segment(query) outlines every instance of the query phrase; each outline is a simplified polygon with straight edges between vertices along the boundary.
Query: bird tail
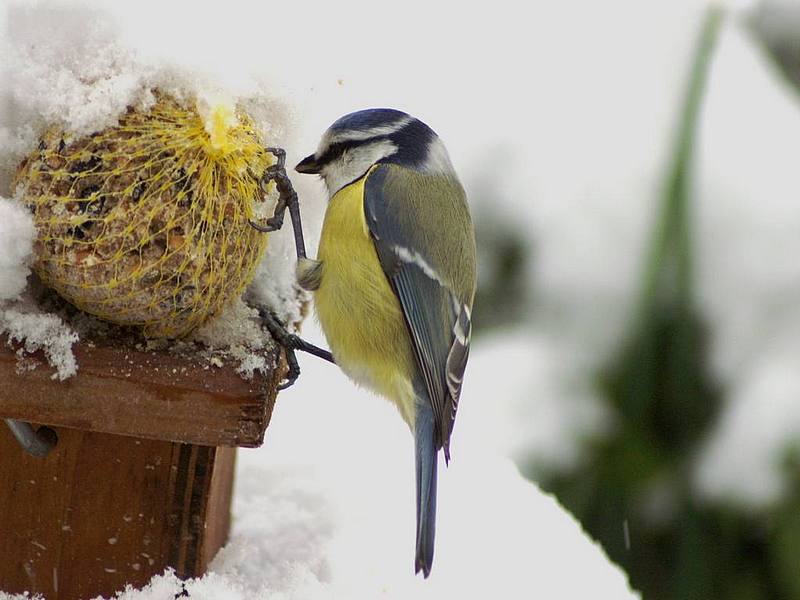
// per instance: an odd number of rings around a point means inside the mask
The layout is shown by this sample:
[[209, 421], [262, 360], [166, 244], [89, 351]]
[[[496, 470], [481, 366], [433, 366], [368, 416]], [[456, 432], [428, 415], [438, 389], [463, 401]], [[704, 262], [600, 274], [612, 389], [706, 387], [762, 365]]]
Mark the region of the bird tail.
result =
[[436, 442], [435, 424], [433, 411], [430, 406], [422, 406], [418, 402], [415, 423], [416, 483], [417, 507], [416, 549], [415, 570], [416, 574], [422, 571], [425, 578], [429, 577], [433, 560], [435, 531], [437, 484], [437, 468], [438, 450]]

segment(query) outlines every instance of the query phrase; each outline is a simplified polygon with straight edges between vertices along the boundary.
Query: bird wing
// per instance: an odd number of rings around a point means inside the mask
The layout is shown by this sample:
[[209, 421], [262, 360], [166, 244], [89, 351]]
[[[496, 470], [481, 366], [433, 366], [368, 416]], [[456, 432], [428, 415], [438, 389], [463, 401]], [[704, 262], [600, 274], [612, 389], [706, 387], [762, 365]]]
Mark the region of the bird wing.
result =
[[474, 235], [463, 191], [457, 179], [423, 174], [395, 165], [378, 165], [370, 171], [365, 182], [364, 207], [367, 225], [383, 270], [400, 304], [412, 340], [419, 372], [426, 388], [436, 424], [438, 447], [444, 447], [445, 457], [449, 461], [449, 443], [456, 415], [469, 349], [471, 333], [471, 308], [475, 285], [475, 252]]

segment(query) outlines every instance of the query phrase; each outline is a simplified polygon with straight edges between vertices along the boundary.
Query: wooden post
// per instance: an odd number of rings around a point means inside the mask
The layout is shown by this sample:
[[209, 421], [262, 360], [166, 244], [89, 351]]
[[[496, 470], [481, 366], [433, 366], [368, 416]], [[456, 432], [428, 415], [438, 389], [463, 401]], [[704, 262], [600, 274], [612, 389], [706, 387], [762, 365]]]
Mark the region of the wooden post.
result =
[[[171, 566], [181, 578], [202, 575], [229, 533], [236, 446], [260, 446], [272, 412], [278, 383], [286, 368], [284, 363], [267, 376], [258, 374], [252, 381], [243, 381], [230, 364], [215, 368], [203, 360], [105, 346], [80, 345], [75, 349], [80, 373], [66, 382], [54, 381], [42, 357], [35, 357], [36, 369], [18, 371], [16, 354], [0, 339], [0, 416], [51, 426], [59, 437], [55, 450], [43, 459], [24, 454], [5, 425], [0, 422], [0, 591], [40, 593], [49, 600], [67, 600], [112, 595], [129, 584], [139, 586]], [[277, 353], [267, 358], [277, 363]]]

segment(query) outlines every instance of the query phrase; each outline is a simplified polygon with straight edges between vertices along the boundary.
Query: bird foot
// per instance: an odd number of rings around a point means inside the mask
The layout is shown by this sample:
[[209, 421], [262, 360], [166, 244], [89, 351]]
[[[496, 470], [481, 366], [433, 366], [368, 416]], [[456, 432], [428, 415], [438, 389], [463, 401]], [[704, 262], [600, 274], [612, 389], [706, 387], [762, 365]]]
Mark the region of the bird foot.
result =
[[289, 368], [284, 382], [277, 387], [280, 391], [292, 386], [300, 376], [300, 369], [296, 355], [296, 351], [306, 352], [335, 364], [332, 354], [328, 351], [318, 347], [306, 341], [294, 334], [289, 333], [286, 328], [271, 310], [259, 307], [259, 313], [263, 323], [274, 339], [284, 350], [287, 363]]
[[305, 258], [306, 254], [300, 214], [298, 197], [286, 171], [285, 164], [286, 153], [283, 148], [270, 147], [265, 149], [276, 157], [276, 162], [265, 169], [260, 181], [261, 192], [265, 194], [270, 183], [274, 182], [279, 195], [272, 217], [267, 218], [264, 225], [251, 220], [250, 225], [259, 231], [266, 233], [274, 232], [282, 228], [286, 210], [289, 210], [294, 232], [296, 251], [298, 259]]

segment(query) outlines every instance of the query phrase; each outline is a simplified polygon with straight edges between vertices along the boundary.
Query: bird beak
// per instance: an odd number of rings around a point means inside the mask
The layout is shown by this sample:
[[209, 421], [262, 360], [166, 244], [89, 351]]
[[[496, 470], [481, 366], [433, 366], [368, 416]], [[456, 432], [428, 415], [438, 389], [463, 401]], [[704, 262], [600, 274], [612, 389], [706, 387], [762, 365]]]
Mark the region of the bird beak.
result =
[[317, 163], [315, 159], [315, 155], [313, 154], [303, 159], [301, 162], [296, 165], [295, 169], [298, 173], [307, 174], [320, 174], [320, 167]]

